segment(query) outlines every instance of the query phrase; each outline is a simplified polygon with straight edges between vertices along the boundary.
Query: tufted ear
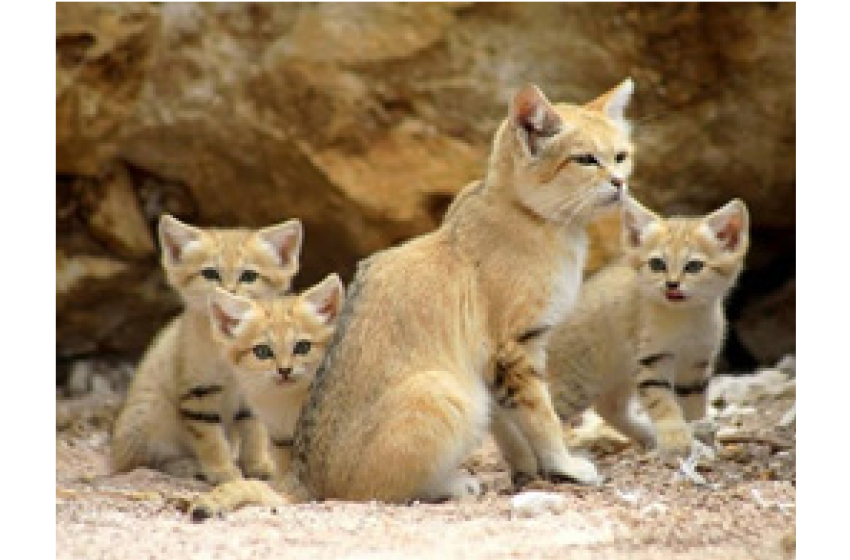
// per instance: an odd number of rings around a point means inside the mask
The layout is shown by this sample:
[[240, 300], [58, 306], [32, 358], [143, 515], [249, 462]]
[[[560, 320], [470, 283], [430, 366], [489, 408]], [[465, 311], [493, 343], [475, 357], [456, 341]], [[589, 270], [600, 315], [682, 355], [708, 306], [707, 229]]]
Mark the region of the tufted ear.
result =
[[593, 100], [585, 105], [585, 107], [601, 112], [606, 116], [619, 124], [629, 131], [630, 127], [628, 122], [625, 118], [625, 110], [631, 98], [634, 88], [634, 83], [631, 78], [627, 78], [617, 86]]
[[655, 214], [643, 206], [631, 197], [627, 197], [624, 201], [622, 206], [623, 226], [622, 230], [624, 247], [628, 249], [634, 249], [639, 247], [644, 243], [648, 236], [659, 228], [661, 219]]
[[334, 273], [325, 278], [322, 282], [311, 288], [301, 295], [301, 299], [308, 307], [320, 320], [323, 324], [329, 324], [335, 321], [341, 310], [344, 299], [344, 287], [338, 275]]
[[233, 338], [242, 332], [253, 314], [253, 305], [250, 300], [230, 293], [220, 288], [216, 288], [214, 292], [209, 296], [208, 309], [214, 332], [226, 339]]
[[201, 239], [203, 232], [197, 228], [185, 224], [169, 214], [163, 214], [160, 219], [158, 226], [158, 234], [162, 250], [167, 262], [172, 263], [179, 262], [188, 248]]
[[704, 218], [704, 226], [724, 251], [735, 252], [742, 248], [746, 248], [748, 240], [749, 218], [747, 207], [741, 199], [734, 199], [719, 209]]
[[537, 156], [547, 140], [562, 130], [563, 124], [561, 117], [539, 89], [534, 84], [527, 84], [516, 93], [513, 99], [510, 111], [510, 121], [516, 129], [527, 154], [531, 156]]
[[303, 238], [303, 228], [299, 219], [292, 219], [280, 224], [262, 229], [257, 234], [261, 242], [278, 260], [280, 266], [284, 267], [293, 264], [297, 265], [301, 250]]

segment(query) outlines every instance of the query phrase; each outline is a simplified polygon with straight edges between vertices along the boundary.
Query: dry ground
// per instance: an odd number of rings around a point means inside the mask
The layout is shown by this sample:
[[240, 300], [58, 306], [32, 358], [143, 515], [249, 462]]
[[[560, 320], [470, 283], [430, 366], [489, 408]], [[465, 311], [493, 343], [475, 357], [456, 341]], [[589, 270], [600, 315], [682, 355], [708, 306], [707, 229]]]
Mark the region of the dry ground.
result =
[[514, 508], [506, 469], [491, 441], [486, 442], [466, 463], [487, 484], [487, 494], [477, 501], [407, 506], [329, 502], [278, 508], [248, 508], [199, 524], [192, 524], [185, 513], [188, 498], [208, 487], [202, 482], [176, 479], [144, 469], [116, 477], [106, 474], [107, 432], [120, 402], [120, 395], [106, 392], [75, 399], [57, 398], [56, 503], [57, 558], [297, 558], [496, 558], [500, 557], [652, 559], [657, 558], [720, 559], [789, 557], [794, 554], [796, 464], [794, 430], [776, 427], [777, 420], [793, 403], [793, 394], [758, 403], [757, 412], [723, 419], [720, 423], [754, 439], [720, 446], [720, 458], [701, 472], [711, 487], [702, 487], [677, 479], [676, 472], [637, 448], [596, 441], [591, 449], [609, 482], [598, 488], [536, 483], [530, 488], [560, 493], [566, 502], [548, 511], [529, 513]]

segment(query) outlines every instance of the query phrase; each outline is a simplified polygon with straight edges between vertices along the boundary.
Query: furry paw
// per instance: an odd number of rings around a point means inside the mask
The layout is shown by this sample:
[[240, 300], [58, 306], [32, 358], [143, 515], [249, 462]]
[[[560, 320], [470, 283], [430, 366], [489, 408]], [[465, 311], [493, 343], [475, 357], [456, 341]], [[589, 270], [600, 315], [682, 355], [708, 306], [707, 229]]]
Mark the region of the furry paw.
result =
[[598, 472], [593, 462], [584, 458], [575, 456], [570, 456], [564, 465], [557, 469], [551, 469], [541, 472], [541, 476], [547, 480], [557, 483], [573, 483], [596, 486], [600, 485], [603, 481], [603, 477]]
[[670, 425], [657, 427], [657, 451], [659, 456], [666, 461], [676, 465], [676, 459], [683, 458], [687, 458], [691, 453], [695, 441], [691, 432], [688, 426], [684, 424], [672, 424]]

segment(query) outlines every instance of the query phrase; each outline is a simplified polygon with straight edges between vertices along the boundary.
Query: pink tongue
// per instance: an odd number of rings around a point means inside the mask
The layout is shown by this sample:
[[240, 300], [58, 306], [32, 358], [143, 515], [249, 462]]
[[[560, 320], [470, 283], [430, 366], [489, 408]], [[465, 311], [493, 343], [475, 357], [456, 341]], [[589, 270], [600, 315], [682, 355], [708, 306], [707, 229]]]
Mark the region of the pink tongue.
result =
[[681, 300], [686, 299], [684, 295], [681, 291], [677, 290], [668, 290], [666, 293], [667, 298], [670, 300]]

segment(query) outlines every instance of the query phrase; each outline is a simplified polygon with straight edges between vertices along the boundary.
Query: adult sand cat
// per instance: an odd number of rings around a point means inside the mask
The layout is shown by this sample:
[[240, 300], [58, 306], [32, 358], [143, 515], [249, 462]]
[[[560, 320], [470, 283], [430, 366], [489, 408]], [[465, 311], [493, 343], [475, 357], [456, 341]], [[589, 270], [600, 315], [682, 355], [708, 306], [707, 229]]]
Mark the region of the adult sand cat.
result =
[[[281, 488], [287, 500], [332, 499], [403, 502], [461, 496], [480, 491], [476, 480], [456, 470], [487, 430], [493, 415], [500, 444], [515, 469], [529, 468], [525, 475], [595, 482], [598, 476], [591, 462], [568, 454], [544, 378], [548, 330], [563, 319], [578, 292], [585, 255], [584, 226], [596, 208], [618, 203], [631, 169], [632, 148], [623, 112], [633, 87], [630, 80], [586, 106], [563, 104], [552, 106], [535, 86], [525, 86], [515, 95], [508, 116], [497, 131], [488, 168], [478, 192], [463, 199], [437, 230], [363, 260], [349, 290], [335, 336], [296, 428], [292, 464]], [[521, 437], [537, 459], [534, 465], [515, 464], [512, 445]], [[195, 506], [192, 514], [198, 519], [213, 512]]]
[[199, 475], [213, 483], [241, 478], [242, 474], [234, 463], [232, 444], [241, 439], [239, 464], [246, 476], [265, 478], [274, 474], [274, 464], [268, 453], [267, 432], [245, 404], [225, 362], [217, 353], [206, 308], [207, 298], [218, 285], [231, 292], [257, 298], [281, 295], [287, 291], [297, 270], [303, 229], [298, 219], [256, 231], [237, 229], [197, 229], [166, 215], [160, 220], [159, 231], [163, 265], [169, 282], [180, 294], [187, 309], [160, 332], [141, 361], [114, 429], [111, 445], [111, 468], [120, 473], [142, 465], [177, 473], [183, 471], [187, 463], [176, 459], [195, 458]]
[[253, 301], [219, 289], [210, 297], [209, 314], [215, 336], [249, 407], [265, 426], [270, 436], [278, 474], [285, 473], [289, 465], [295, 425], [308, 393], [309, 385], [324, 356], [334, 330], [335, 322], [344, 298], [344, 288], [337, 275], [333, 274], [301, 295], [260, 301]]
[[[572, 417], [592, 404], [607, 422], [628, 436], [657, 448], [668, 459], [690, 453], [694, 440], [687, 422], [703, 418], [706, 410], [706, 388], [725, 333], [724, 300], [740, 273], [748, 246], [748, 209], [737, 199], [705, 217], [662, 219], [631, 199], [623, 207], [623, 243], [626, 254], [622, 262], [604, 268], [584, 283], [574, 312], [554, 330], [549, 347], [550, 388], [557, 412], [564, 418]], [[635, 391], [652, 423], [630, 414], [628, 404]]]

